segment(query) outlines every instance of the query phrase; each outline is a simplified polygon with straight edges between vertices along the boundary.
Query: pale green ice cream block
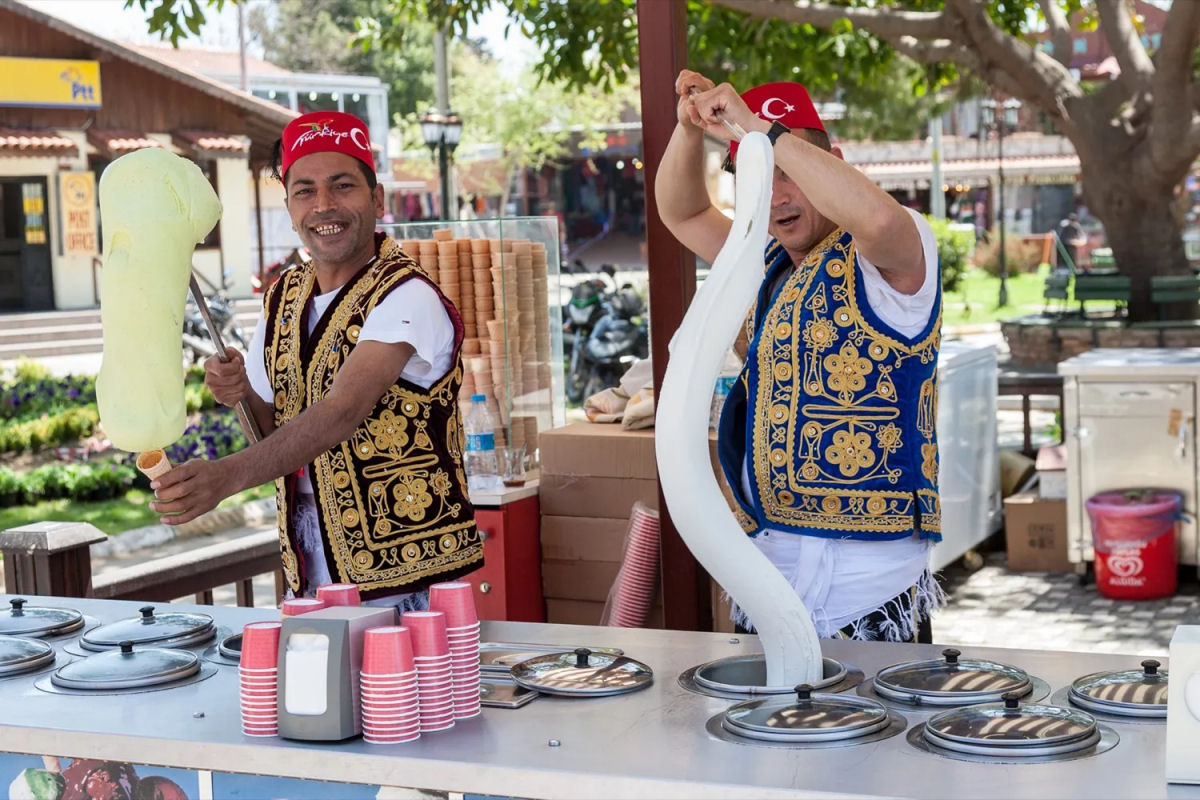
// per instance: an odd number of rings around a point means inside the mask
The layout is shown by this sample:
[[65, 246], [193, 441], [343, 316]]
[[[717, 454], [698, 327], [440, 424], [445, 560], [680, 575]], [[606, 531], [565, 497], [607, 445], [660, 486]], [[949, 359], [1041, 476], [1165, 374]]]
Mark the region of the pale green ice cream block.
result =
[[104, 234], [104, 264], [102, 272], [101, 317], [103, 332], [103, 360], [96, 383], [99, 416], [105, 433], [116, 447], [133, 452], [165, 447], [178, 439], [186, 425], [181, 338], [194, 247], [208, 235], [221, 216], [221, 204], [214, 190], [196, 164], [159, 148], [146, 148], [123, 156], [106, 167], [99, 182], [100, 213]]

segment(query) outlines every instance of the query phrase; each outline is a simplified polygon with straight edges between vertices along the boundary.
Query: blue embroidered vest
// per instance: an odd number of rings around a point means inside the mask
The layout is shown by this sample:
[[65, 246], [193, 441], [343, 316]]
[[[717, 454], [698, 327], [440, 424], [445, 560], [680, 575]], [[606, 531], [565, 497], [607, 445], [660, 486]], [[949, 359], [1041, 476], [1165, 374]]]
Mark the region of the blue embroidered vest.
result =
[[[772, 239], [765, 254], [766, 275], [750, 320], [750, 340], [745, 367], [727, 399], [719, 426], [719, 453], [723, 471], [737, 501], [736, 516], [752, 537], [766, 528], [807, 535], [860, 540], [893, 540], [916, 534], [921, 538], [940, 541], [940, 507], [937, 490], [936, 383], [941, 320], [940, 280], [934, 313], [917, 337], [905, 337], [882, 321], [869, 306], [851, 234], [838, 228], [819, 244], [796, 269], [780, 243]], [[746, 455], [751, 496], [745, 496], [741, 471]]]

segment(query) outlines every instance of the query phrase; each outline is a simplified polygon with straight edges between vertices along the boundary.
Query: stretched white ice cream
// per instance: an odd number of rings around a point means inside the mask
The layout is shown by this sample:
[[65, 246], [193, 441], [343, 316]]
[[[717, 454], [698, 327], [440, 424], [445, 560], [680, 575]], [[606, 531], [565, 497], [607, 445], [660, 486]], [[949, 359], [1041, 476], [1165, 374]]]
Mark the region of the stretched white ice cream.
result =
[[757, 292], [762, 273], [762, 256], [767, 242], [774, 161], [770, 143], [764, 134], [753, 132], [741, 139], [737, 156], [736, 207], [731, 232], [671, 341], [669, 361], [658, 401], [655, 439], [658, 470], [664, 497], [678, 532], [699, 562], [753, 620], [763, 646], [768, 686], [789, 686], [821, 680], [823, 670], [819, 640], [806, 607], [785, 578], [745, 535], [726, 503], [710, 466], [708, 431], [711, 393], [726, 354]]
[[106, 435], [117, 447], [134, 453], [163, 447], [178, 439], [186, 425], [181, 348], [181, 336], [194, 247], [210, 232], [221, 215], [221, 205], [209, 181], [194, 163], [161, 149], [148, 148], [120, 157], [105, 169], [98, 184], [105, 257], [102, 275], [101, 318], [103, 333], [103, 360], [96, 384], [99, 415]]

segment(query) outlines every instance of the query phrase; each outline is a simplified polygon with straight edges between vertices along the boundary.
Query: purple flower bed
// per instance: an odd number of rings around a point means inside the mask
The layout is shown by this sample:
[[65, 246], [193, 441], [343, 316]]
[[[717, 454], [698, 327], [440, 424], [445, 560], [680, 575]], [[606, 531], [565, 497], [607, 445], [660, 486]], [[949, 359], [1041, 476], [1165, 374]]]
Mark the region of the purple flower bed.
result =
[[32, 380], [17, 380], [0, 386], [0, 419], [26, 419], [96, 402], [94, 376], [67, 376], [62, 378], [48, 377]]

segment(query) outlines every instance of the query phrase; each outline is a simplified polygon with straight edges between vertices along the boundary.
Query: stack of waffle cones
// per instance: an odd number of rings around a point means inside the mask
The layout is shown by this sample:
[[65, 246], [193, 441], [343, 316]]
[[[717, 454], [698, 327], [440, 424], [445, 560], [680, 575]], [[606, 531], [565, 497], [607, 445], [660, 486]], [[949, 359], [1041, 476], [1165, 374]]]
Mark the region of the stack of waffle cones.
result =
[[434, 230], [432, 240], [401, 240], [401, 250], [413, 257], [459, 311], [465, 328], [463, 347], [464, 378], [459, 400], [466, 406], [472, 394], [485, 394], [492, 418], [497, 421], [496, 447], [525, 445], [527, 453], [535, 452], [538, 428], [537, 412], [550, 406], [551, 356], [546, 245], [528, 240], [481, 239], [454, 239], [450, 229]]

